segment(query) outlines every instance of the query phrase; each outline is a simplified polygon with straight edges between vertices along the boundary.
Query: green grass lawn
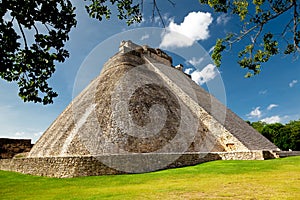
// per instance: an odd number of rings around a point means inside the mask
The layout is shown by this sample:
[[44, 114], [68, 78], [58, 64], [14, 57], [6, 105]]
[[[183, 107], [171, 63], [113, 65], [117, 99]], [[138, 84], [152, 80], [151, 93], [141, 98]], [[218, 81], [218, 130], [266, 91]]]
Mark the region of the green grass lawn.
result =
[[300, 157], [289, 157], [289, 158], [260, 161], [217, 161], [205, 163], [196, 166], [167, 170], [145, 174], [86, 177], [62, 179], [24, 175], [12, 172], [0, 171], [0, 199], [108, 199], [203, 199], [288, 199], [295, 200], [300, 199]]

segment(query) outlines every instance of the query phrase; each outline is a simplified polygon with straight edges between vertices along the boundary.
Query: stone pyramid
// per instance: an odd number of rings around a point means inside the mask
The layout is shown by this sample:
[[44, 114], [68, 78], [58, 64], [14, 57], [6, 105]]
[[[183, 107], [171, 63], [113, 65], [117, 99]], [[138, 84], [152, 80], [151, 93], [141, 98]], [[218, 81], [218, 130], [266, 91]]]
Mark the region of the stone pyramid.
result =
[[140, 46], [128, 41], [122, 41], [118, 52], [105, 63], [100, 75], [89, 84], [67, 107], [50, 126], [35, 144], [28, 156], [29, 158], [44, 157], [57, 157], [126, 155], [155, 154], [176, 154], [180, 155], [198, 152], [220, 152], [225, 153], [263, 151], [278, 151], [279, 149], [215, 98], [191, 80], [189, 76], [182, 71], [182, 66], [172, 67], [172, 58], [160, 49], [154, 49], [147, 46]]

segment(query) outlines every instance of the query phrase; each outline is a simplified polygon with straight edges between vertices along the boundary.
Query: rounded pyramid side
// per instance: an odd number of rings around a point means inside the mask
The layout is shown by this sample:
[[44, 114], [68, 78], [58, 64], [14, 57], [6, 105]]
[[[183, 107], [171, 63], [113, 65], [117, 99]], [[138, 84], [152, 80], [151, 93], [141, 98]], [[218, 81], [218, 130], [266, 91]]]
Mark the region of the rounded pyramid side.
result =
[[[87, 86], [67, 107], [45, 132], [34, 146], [29, 154], [29, 157], [40, 157], [86, 155], [97, 155], [131, 153], [164, 153], [177, 152], [181, 153], [185, 151], [195, 152], [196, 151], [209, 151], [214, 148], [216, 152], [225, 150], [212, 136], [207, 128], [195, 115], [191, 114], [183, 115], [182, 111], [192, 112], [176, 94], [170, 90], [163, 79], [155, 72], [145, 65], [145, 61], [137, 51], [123, 53], [119, 53], [112, 57], [104, 66], [100, 75]], [[176, 76], [180, 76], [185, 79], [187, 77], [182, 73], [178, 74], [178, 70], [169, 66], [163, 66], [171, 69], [170, 73]], [[139, 85], [142, 81], [144, 85]]]
[[[142, 64], [139, 60], [138, 64], [134, 56], [120, 56], [116, 55], [109, 60], [105, 65], [100, 75], [89, 84], [66, 108], [54, 121], [39, 139], [31, 150], [28, 156], [31, 157], [42, 157], [63, 156], [86, 155], [90, 155], [91, 152], [86, 148], [85, 139], [90, 137], [86, 135], [93, 131], [97, 132], [98, 121], [94, 122], [99, 116], [96, 112], [96, 108], [102, 107], [109, 108], [109, 95], [106, 94], [112, 90], [119, 75], [120, 77], [124, 72], [123, 68], [133, 67], [132, 64], [137, 65]], [[100, 121], [108, 121], [109, 116], [105, 112], [100, 114], [102, 115]], [[102, 94], [102, 98], [97, 102], [95, 93]], [[115, 76], [115, 80], [111, 78]]]

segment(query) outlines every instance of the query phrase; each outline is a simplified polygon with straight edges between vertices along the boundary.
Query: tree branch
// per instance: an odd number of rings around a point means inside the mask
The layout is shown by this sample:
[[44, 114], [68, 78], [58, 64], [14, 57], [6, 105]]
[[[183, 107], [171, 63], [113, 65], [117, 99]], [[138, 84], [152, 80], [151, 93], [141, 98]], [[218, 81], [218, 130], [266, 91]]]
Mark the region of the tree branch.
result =
[[13, 16], [10, 22], [12, 23], [14, 21], [15, 17]]
[[253, 39], [252, 43], [255, 44], [258, 37], [261, 33], [263, 28], [264, 24], [262, 24], [259, 29], [259, 30]]
[[231, 41], [227, 41], [231, 44], [232, 44], [239, 41], [249, 34], [251, 32], [258, 27], [260, 26], [258, 25], [256, 25], [247, 30], [245, 32], [235, 39]]
[[142, 3], [140, 3], [141, 5], [141, 13], [143, 13], [143, 10], [144, 0], [139, 1]]
[[48, 25], [44, 23], [43, 25], [45, 26], [48, 31], [49, 33], [50, 31], [50, 30], [48, 26], [46, 26]]
[[171, 0], [168, 0], [169, 4], [170, 3], [174, 8], [176, 4]]
[[23, 72], [24, 75], [23, 76], [25, 75], [27, 82], [29, 82], [29, 78], [27, 74], [27, 72]]
[[155, 10], [155, 9], [156, 5], [155, 7], [156, 2], [157, 1], [153, 0], [152, 14], [152, 22], [154, 22]]
[[160, 11], [156, 3], [156, 0], [152, 0], [155, 2], [154, 4], [158, 14], [161, 20], [163, 26], [165, 29], [165, 24], [160, 12]]
[[[155, 14], [155, 10], [156, 11], [161, 21], [164, 28], [166, 27], [165, 24], [165, 23], [162, 16], [158, 6], [156, 0], [153, 0], [152, 15], [152, 21], [154, 21]], [[176, 4], [171, 0], [168, 0], [169, 4], [170, 3], [174, 8]], [[143, 0], [141, 0], [142, 2], [143, 4]]]
[[290, 25], [293, 21], [293, 19], [291, 19], [288, 23], [283, 30], [281, 34], [282, 37], [284, 37], [286, 33], [288, 28], [290, 29]]
[[[279, 12], [275, 12], [278, 14], [272, 16], [261, 23], [265, 23], [276, 18], [290, 9], [295, 5], [293, 4], [292, 2], [289, 6]], [[297, 0], [293, 0], [295, 1]]]
[[22, 34], [23, 39], [25, 44], [25, 49], [28, 50], [28, 47], [26, 37], [22, 27], [18, 20], [17, 21], [18, 25], [20, 30]]
[[[261, 30], [258, 31], [258, 35], [257, 33], [255, 37], [256, 39], [260, 34], [262, 31], [262, 29], [264, 25], [265, 24], [269, 21], [270, 21], [276, 18], [287, 11], [287, 10], [291, 9], [294, 5], [292, 2], [289, 6], [279, 12], [278, 12], [274, 15], [273, 15], [270, 17], [264, 20], [260, 23], [259, 23], [252, 27], [247, 30], [238, 37], [232, 41], [228, 42], [232, 44], [239, 41], [249, 34], [251, 32], [257, 28], [260, 27]], [[293, 0], [295, 1], [297, 0]]]
[[39, 34], [39, 32], [36, 26], [35, 25], [34, 23], [33, 26], [36, 32], [36, 34]]
[[297, 18], [298, 18], [297, 5], [296, 0], [293, 0], [294, 9], [293, 22], [294, 22], [293, 25], [293, 31], [294, 35], [293, 33], [294, 46], [298, 52], [299, 50], [300, 52], [300, 47], [298, 46], [299, 42], [297, 44], [297, 40], [298, 40], [296, 36], [297, 30], [298, 21]]

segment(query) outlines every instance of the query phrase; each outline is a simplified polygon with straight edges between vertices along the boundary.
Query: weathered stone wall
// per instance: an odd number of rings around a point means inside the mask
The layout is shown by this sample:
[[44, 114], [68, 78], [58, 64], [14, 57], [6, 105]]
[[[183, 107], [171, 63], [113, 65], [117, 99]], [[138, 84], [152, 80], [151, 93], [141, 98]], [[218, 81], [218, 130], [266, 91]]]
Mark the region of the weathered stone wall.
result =
[[168, 66], [172, 66], [172, 57], [171, 57], [166, 53], [160, 49], [155, 49], [150, 47], [146, 45], [140, 46], [136, 44], [129, 40], [130, 41], [122, 41], [119, 48], [119, 54], [129, 53], [142, 55], [140, 54], [146, 54], [154, 59], [158, 62], [162, 63]]
[[76, 157], [46, 157], [26, 158], [4, 159], [0, 160], [0, 169], [2, 170], [20, 172], [20, 173], [52, 177], [65, 178], [69, 177], [86, 176], [98, 175], [107, 174], [121, 174], [113, 169], [108, 168], [96, 159], [90, 156], [78, 156]]
[[280, 151], [276, 153], [277, 156], [281, 158], [291, 156], [300, 156], [300, 151]]
[[[187, 166], [218, 159], [231, 160], [259, 160], [277, 157], [268, 151], [275, 151], [279, 149], [253, 129], [216, 99], [178, 70], [172, 67], [172, 58], [160, 50], [133, 45], [134, 51], [129, 51], [130, 44], [125, 42], [121, 51], [111, 58], [104, 66], [100, 75], [89, 84], [50, 126], [32, 149], [27, 158], [21, 159], [4, 160], [0, 162], [0, 169], [54, 177], [71, 177], [110, 174], [135, 173], [149, 172], [160, 169]], [[155, 110], [156, 106], [165, 108]], [[95, 158], [90, 155], [100, 155]], [[156, 117], [150, 117], [156, 113]]]
[[[155, 64], [155, 61], [148, 57], [144, 57], [148, 62], [155, 72], [159, 74], [165, 82], [171, 89], [190, 109], [204, 125], [210, 132], [218, 143], [223, 146], [223, 147], [227, 152], [232, 151], [247, 151], [248, 149], [239, 141], [220, 123], [209, 113], [202, 108], [197, 102], [196, 98], [191, 97], [191, 95], [186, 93], [182, 88], [184, 85], [181, 80], [175, 77], [181, 77], [181, 71], [174, 70], [173, 68], [166, 67], [161, 65]], [[227, 144], [234, 144], [234, 148], [230, 148]], [[211, 104], [210, 100], [206, 101]], [[179, 74], [177, 76], [173, 73]], [[192, 82], [188, 83], [192, 85]], [[177, 83], [181, 82], [181, 84]]]
[[0, 159], [7, 159], [12, 158], [17, 154], [30, 151], [33, 145], [31, 144], [31, 140], [29, 139], [14, 139], [4, 138], [0, 138]]
[[[171, 58], [160, 50], [133, 44], [129, 42], [122, 42], [121, 46], [135, 49], [131, 51], [120, 52], [108, 60], [104, 66], [100, 75], [90, 83], [88, 87], [82, 91], [45, 132], [29, 153], [29, 157], [48, 157], [117, 154], [126, 152], [137, 153], [151, 153], [198, 152], [219, 152], [224, 151], [228, 152], [258, 150], [274, 150], [278, 148], [270, 142], [235, 115], [222, 104], [184, 75], [183, 72], [171, 67]], [[150, 117], [151, 112], [157, 105], [166, 109], [165, 117], [162, 112], [158, 117]], [[159, 124], [158, 128], [153, 130]]]
[[66, 178], [84, 176], [109, 175], [118, 174], [125, 174], [126, 172], [116, 170], [116, 169], [108, 167], [101, 162], [101, 160], [110, 161], [110, 162], [119, 161], [118, 165], [122, 164], [121, 168], [126, 169], [126, 167], [133, 163], [137, 165], [143, 167], [140, 172], [150, 172], [152, 167], [151, 165], [155, 165], [158, 160], [164, 162], [164, 159], [169, 159], [173, 157], [179, 157], [178, 159], [167, 166], [166, 166], [161, 169], [166, 169], [180, 167], [195, 165], [201, 163], [216, 160], [262, 160], [272, 158], [265, 155], [273, 155], [260, 151], [252, 151], [250, 152], [232, 152], [228, 153], [224, 152], [220, 153], [186, 153], [179, 156], [176, 154], [147, 154], [125, 155], [111, 155], [94, 157], [92, 156], [57, 157], [38, 157], [26, 158], [4, 159], [0, 160], [0, 170], [13, 171], [28, 174], [61, 178]]
[[273, 152], [267, 151], [250, 151], [248, 152], [222, 152], [218, 153], [218, 156], [223, 160], [262, 160], [271, 159], [275, 158], [275, 154]]

